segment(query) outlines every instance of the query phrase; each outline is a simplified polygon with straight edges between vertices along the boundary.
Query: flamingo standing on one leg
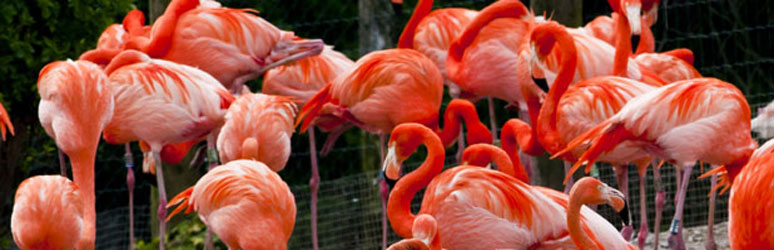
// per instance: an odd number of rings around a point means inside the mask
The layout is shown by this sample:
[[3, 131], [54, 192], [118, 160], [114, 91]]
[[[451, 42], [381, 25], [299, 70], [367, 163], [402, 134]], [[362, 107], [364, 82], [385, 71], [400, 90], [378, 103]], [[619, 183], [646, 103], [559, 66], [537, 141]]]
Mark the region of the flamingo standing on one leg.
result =
[[287, 249], [287, 242], [293, 230], [296, 216], [296, 206], [294, 197], [286, 183], [270, 168], [261, 162], [248, 160], [236, 160], [214, 168], [202, 177], [196, 184], [177, 195], [172, 199], [167, 207], [180, 204], [166, 219], [168, 220], [183, 209], [187, 213], [195, 211], [199, 214], [199, 218], [231, 249]]
[[[420, 144], [428, 149], [428, 155], [424, 163], [416, 170], [399, 179], [390, 197], [388, 214], [393, 228], [401, 237], [408, 238], [412, 236], [412, 228], [416, 217], [410, 212], [410, 201], [415, 193], [427, 186], [419, 214], [429, 214], [437, 220], [441, 244], [450, 249], [541, 248], [552, 249], [572, 246], [565, 219], [568, 202], [567, 196], [549, 189], [529, 186], [509, 175], [501, 172], [475, 166], [460, 166], [449, 169], [441, 173], [444, 156], [443, 146], [437, 136], [429, 129], [419, 124], [411, 123], [398, 125], [392, 133], [389, 144], [390, 148], [384, 167], [388, 178], [396, 178], [400, 170], [400, 164], [414, 152]], [[603, 246], [612, 249], [628, 249], [632, 248], [608, 222], [597, 222], [604, 219], [586, 207], [581, 211], [583, 220], [583, 228], [595, 235], [601, 235], [599, 240]], [[500, 150], [502, 156], [497, 159], [509, 161]]]
[[38, 89], [41, 99], [38, 116], [45, 130], [56, 142], [59, 149], [68, 155], [71, 163], [74, 183], [79, 187], [82, 196], [83, 208], [83, 231], [78, 244], [78, 249], [93, 249], [96, 238], [96, 225], [94, 165], [100, 134], [113, 116], [114, 106], [111, 89], [108, 84], [108, 79], [103, 70], [93, 63], [86, 61], [68, 61], [56, 61], [47, 65], [41, 70], [38, 80]]
[[79, 187], [65, 177], [54, 175], [42, 175], [28, 178], [21, 183], [16, 191], [11, 219], [11, 229], [15, 244], [22, 249], [74, 249], [82, 236], [85, 225], [84, 216], [84, 205]]
[[[333, 81], [337, 76], [345, 72], [353, 67], [354, 62], [338, 51], [333, 50], [331, 46], [325, 46], [320, 55], [308, 57], [288, 64], [279, 66], [269, 70], [265, 73], [261, 92], [269, 94], [291, 96], [301, 107], [329, 82]], [[317, 226], [317, 193], [320, 182], [314, 127], [309, 129], [309, 144], [312, 175], [309, 182], [310, 188], [311, 225], [313, 249], [318, 249]], [[328, 132], [337, 130], [339, 125], [332, 127], [320, 127]]]
[[8, 113], [1, 103], [0, 105], [0, 134], [4, 142], [6, 139], [6, 131], [9, 131], [11, 135], [14, 135], [14, 128], [10, 120]]
[[732, 249], [769, 249], [774, 247], [774, 239], [770, 236], [774, 229], [770, 222], [774, 219], [774, 200], [771, 194], [760, 188], [770, 187], [774, 174], [774, 140], [769, 140], [752, 154], [747, 165], [725, 165], [706, 173], [698, 178], [705, 178], [716, 173], [720, 173], [718, 187], [725, 186], [722, 191], [726, 191], [730, 187], [731, 191], [729, 201], [729, 229], [728, 227], [730, 245]]
[[267, 70], [282, 64], [310, 56], [318, 55], [323, 49], [324, 44], [319, 40], [309, 40], [297, 39], [293, 33], [283, 31], [261, 18], [252, 14], [258, 12], [250, 9], [240, 9], [199, 7], [200, 0], [173, 0], [159, 19], [154, 23], [149, 36], [132, 36], [126, 45], [126, 49], [139, 49], [154, 58], [159, 58], [196, 67], [212, 75], [234, 93], [241, 91], [244, 83], [260, 76]]
[[673, 83], [637, 97], [628, 102], [617, 114], [580, 136], [571, 141], [563, 152], [587, 143], [591, 143], [590, 147], [580, 158], [572, 169], [571, 173], [583, 164], [587, 164], [587, 170], [600, 154], [609, 151], [618, 144], [626, 142], [634, 143], [654, 156], [674, 162], [681, 171], [682, 180], [676, 195], [676, 210], [669, 239], [670, 245], [678, 249], [685, 249], [682, 239], [682, 229], [679, 225], [681, 221], [686, 190], [693, 164], [697, 161], [701, 161], [734, 168], [745, 164], [758, 144], [750, 137], [750, 109], [744, 96], [734, 85], [712, 78], [700, 78]]
[[[140, 140], [148, 144], [150, 151], [143, 165], [144, 169], [155, 171], [159, 190], [160, 202], [158, 213], [160, 220], [160, 248], [164, 250], [165, 224], [163, 220], [166, 216], [166, 194], [164, 184], [162, 165], [159, 153], [165, 144], [182, 142], [202, 137], [221, 125], [227, 109], [234, 98], [218, 81], [205, 72], [192, 67], [162, 60], [151, 59], [146, 55], [136, 51], [130, 50], [121, 53], [106, 68], [114, 94], [116, 105], [115, 115], [105, 129], [103, 136], [108, 143], [119, 144]], [[157, 165], [158, 171], [154, 170]]]

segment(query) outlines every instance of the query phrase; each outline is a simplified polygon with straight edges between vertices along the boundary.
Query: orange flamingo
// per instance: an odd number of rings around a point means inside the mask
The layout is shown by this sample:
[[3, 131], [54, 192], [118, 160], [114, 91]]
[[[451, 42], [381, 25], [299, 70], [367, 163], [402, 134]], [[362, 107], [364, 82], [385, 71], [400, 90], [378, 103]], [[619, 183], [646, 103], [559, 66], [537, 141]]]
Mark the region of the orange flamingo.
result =
[[225, 123], [221, 129], [217, 141], [217, 148], [222, 162], [227, 162], [239, 159], [249, 159], [264, 162], [275, 172], [283, 170], [291, 153], [290, 140], [294, 130], [293, 123], [297, 108], [291, 99], [287, 97], [248, 93], [244, 93], [233, 102], [225, 116]]
[[[422, 188], [427, 187], [419, 214], [429, 214], [437, 220], [441, 245], [450, 249], [541, 248], [552, 249], [559, 247], [572, 247], [565, 221], [566, 211], [568, 203], [567, 196], [550, 189], [530, 186], [505, 173], [475, 166], [461, 166], [450, 168], [442, 173], [444, 154], [442, 143], [435, 133], [426, 127], [415, 123], [408, 123], [397, 126], [391, 134], [389, 145], [390, 150], [384, 163], [384, 169], [388, 178], [396, 178], [400, 170], [401, 162], [410, 156], [420, 144], [428, 149], [428, 155], [423, 164], [414, 171], [399, 179], [390, 196], [388, 215], [393, 228], [397, 234], [405, 238], [412, 237], [412, 229], [416, 216], [410, 212], [410, 204], [412, 197]], [[586, 207], [581, 211], [584, 222], [583, 228], [604, 239], [599, 240], [605, 247], [613, 249], [627, 249], [629, 245], [611, 225], [598, 222], [603, 218]], [[507, 156], [498, 158], [507, 161]]]
[[114, 103], [107, 76], [97, 65], [87, 61], [69, 61], [56, 61], [45, 66], [40, 72], [37, 85], [41, 99], [38, 116], [44, 129], [57, 143], [57, 147], [69, 157], [71, 163], [74, 183], [78, 186], [81, 192], [84, 210], [83, 215], [84, 220], [82, 236], [78, 243], [78, 249], [93, 249], [96, 237], [96, 221], [94, 179], [94, 162], [101, 132], [113, 115]]
[[528, 176], [518, 157], [509, 156], [504, 150], [489, 144], [475, 144], [469, 146], [464, 150], [462, 158], [462, 165], [485, 166], [490, 163], [494, 163], [500, 171], [517, 179], [525, 183], [529, 184], [530, 181]]
[[[623, 193], [613, 188], [609, 187], [604, 183], [592, 177], [583, 177], [574, 184], [570, 192], [569, 199], [569, 206], [567, 209], [567, 226], [573, 243], [580, 249], [606, 249], [601, 242], [597, 241], [598, 237], [592, 237], [585, 232], [581, 226], [581, 206], [589, 204], [597, 205], [602, 204], [607, 204], [614, 208], [617, 212], [626, 208], [626, 199]], [[638, 249], [629, 244], [628, 249]]]
[[774, 247], [774, 240], [769, 236], [774, 229], [770, 223], [774, 217], [774, 200], [769, 192], [762, 192], [761, 187], [770, 187], [771, 181], [774, 177], [774, 161], [771, 160], [774, 155], [774, 140], [770, 140], [754, 152], [746, 165], [727, 165], [719, 167], [706, 173], [698, 178], [705, 178], [720, 172], [718, 187], [725, 186], [721, 193], [726, 191], [730, 187], [731, 191], [729, 202], [729, 241], [732, 249], [766, 249]]
[[144, 26], [145, 16], [140, 10], [134, 9], [125, 16], [121, 24], [112, 24], [105, 29], [100, 36], [97, 42], [97, 48], [84, 52], [79, 58], [79, 60], [85, 60], [93, 62], [103, 67], [110, 63], [113, 57], [120, 53], [132, 35], [140, 35], [147, 36], [150, 31], [150, 26]]
[[1, 103], [0, 105], [0, 135], [2, 136], [2, 140], [5, 141], [6, 139], [6, 131], [9, 131], [11, 135], [14, 135], [14, 128], [10, 120], [8, 113]]
[[[262, 86], [262, 92], [268, 94], [290, 96], [295, 100], [297, 105], [303, 105], [328, 83], [332, 81], [339, 75], [353, 68], [354, 62], [338, 51], [333, 50], [331, 46], [325, 46], [320, 55], [304, 58], [295, 62], [273, 68], [266, 72]], [[308, 132], [312, 175], [310, 179], [311, 213], [312, 249], [319, 249], [316, 235], [317, 214], [316, 203], [320, 180], [314, 129], [310, 128]], [[338, 130], [338, 126], [334, 123], [333, 127], [320, 127], [327, 132]], [[316, 124], [327, 124], [323, 121]], [[329, 135], [330, 140], [336, 139]]]
[[79, 187], [65, 177], [54, 175], [42, 175], [28, 178], [19, 185], [16, 192], [11, 220], [11, 229], [15, 244], [22, 249], [73, 249], [82, 237], [85, 230], [84, 205]]
[[[221, 125], [227, 108], [234, 99], [228, 91], [211, 76], [205, 72], [192, 67], [163, 60], [151, 59], [146, 55], [130, 49], [118, 55], [106, 68], [114, 94], [116, 104], [115, 115], [105, 129], [103, 136], [106, 141], [113, 144], [121, 144], [140, 140], [148, 145], [151, 151], [146, 155], [143, 170], [155, 172], [159, 190], [160, 204], [158, 211], [159, 218], [163, 220], [166, 213], [166, 197], [162, 167], [159, 153], [165, 144], [182, 142], [202, 137]], [[165, 223], [161, 221], [160, 226], [160, 249], [164, 248]]]
[[413, 238], [409, 239], [405, 239], [395, 243], [388, 248], [388, 250], [441, 250], [442, 248], [440, 244], [440, 238], [437, 233], [437, 222], [431, 215], [425, 214], [419, 214], [413, 222], [412, 230]]
[[203, 176], [196, 184], [177, 195], [170, 202], [169, 207], [180, 204], [175, 210], [171, 212], [167, 220], [184, 209], [186, 213], [195, 211], [199, 214], [199, 218], [231, 249], [287, 249], [287, 242], [293, 230], [296, 216], [296, 206], [294, 197], [286, 183], [270, 168], [261, 162], [248, 160], [235, 160], [213, 169]]
[[568, 143], [566, 148], [556, 154], [560, 154], [584, 144], [592, 143], [590, 147], [579, 159], [570, 171], [572, 173], [583, 164], [587, 164], [586, 172], [600, 154], [608, 152], [619, 144], [625, 142], [633, 143], [654, 156], [675, 163], [682, 175], [676, 196], [676, 211], [671, 228], [670, 245], [680, 249], [684, 249], [680, 224], [682, 218], [685, 195], [693, 164], [697, 161], [701, 161], [733, 168], [744, 165], [758, 144], [750, 137], [750, 109], [744, 96], [734, 85], [712, 78], [700, 78], [673, 83], [632, 99], [615, 115]]
[[299, 39], [291, 32], [282, 31], [263, 19], [251, 14], [258, 12], [251, 9], [240, 9], [199, 7], [199, 0], [173, 0], [169, 5], [162, 16], [154, 23], [149, 36], [132, 36], [126, 45], [126, 49], [139, 49], [154, 58], [160, 58], [197, 67], [213, 76], [234, 93], [241, 91], [244, 83], [261, 75], [267, 70], [276, 66], [306, 57], [319, 54], [323, 49], [322, 40], [307, 40]]

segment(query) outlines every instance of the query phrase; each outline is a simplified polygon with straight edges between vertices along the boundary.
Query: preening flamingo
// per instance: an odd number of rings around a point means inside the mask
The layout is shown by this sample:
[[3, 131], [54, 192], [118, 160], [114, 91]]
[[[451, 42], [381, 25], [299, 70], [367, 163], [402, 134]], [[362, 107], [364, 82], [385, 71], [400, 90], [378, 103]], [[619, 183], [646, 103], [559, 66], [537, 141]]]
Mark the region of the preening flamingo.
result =
[[[307, 57], [291, 63], [273, 68], [265, 73], [261, 91], [268, 94], [290, 96], [299, 105], [303, 105], [328, 83], [332, 81], [341, 74], [353, 68], [354, 62], [341, 53], [335, 50], [330, 46], [325, 46], [320, 55]], [[312, 175], [309, 182], [310, 188], [311, 225], [313, 249], [318, 249], [317, 228], [317, 193], [320, 181], [314, 127], [308, 131]], [[321, 127], [327, 131], [332, 131], [337, 129], [339, 125], [334, 124], [333, 127]], [[317, 124], [325, 124], [324, 121]], [[329, 136], [331, 140], [336, 139]]]
[[[606, 249], [601, 242], [598, 241], [599, 236], [596, 237], [589, 235], [582, 229], [580, 221], [580, 212], [583, 205], [591, 204], [595, 205], [602, 204], [607, 204], [614, 208], [614, 210], [619, 211], [626, 208], [626, 201], [623, 193], [613, 188], [609, 187], [604, 183], [592, 177], [583, 177], [574, 184], [570, 192], [569, 199], [569, 206], [567, 209], [567, 226], [572, 240], [578, 249]], [[627, 249], [639, 249], [628, 244]], [[608, 224], [611, 228], [613, 226]]]
[[413, 238], [409, 239], [405, 239], [395, 243], [388, 248], [388, 250], [441, 250], [442, 248], [440, 244], [440, 238], [437, 233], [437, 222], [431, 215], [425, 214], [419, 214], [413, 222], [412, 231]]
[[[454, 167], [442, 172], [444, 155], [444, 150], [440, 140], [433, 131], [419, 124], [409, 123], [397, 126], [391, 134], [389, 145], [390, 150], [384, 164], [384, 169], [388, 178], [396, 178], [401, 168], [400, 164], [414, 152], [421, 143], [428, 149], [428, 156], [420, 167], [399, 179], [389, 198], [388, 213], [392, 227], [399, 236], [409, 239], [413, 234], [412, 229], [416, 216], [411, 213], [410, 205], [412, 197], [422, 188], [427, 187], [419, 214], [429, 214], [437, 220], [441, 245], [449, 249], [543, 248], [548, 249], [572, 246], [566, 225], [567, 196], [550, 189], [530, 186], [502, 172], [475, 166], [462, 166]], [[604, 218], [585, 207], [582, 212], [584, 230], [616, 240], [603, 240], [603, 246], [613, 249], [625, 249], [629, 245], [611, 225], [598, 223]]]
[[758, 114], [755, 118], [751, 120], [751, 130], [757, 133], [760, 138], [768, 139], [774, 137], [774, 101], [762, 108], [758, 108]]
[[774, 238], [770, 237], [774, 231], [774, 227], [771, 223], [774, 218], [774, 198], [771, 193], [761, 189], [770, 188], [774, 175], [774, 140], [770, 140], [754, 152], [746, 165], [726, 165], [706, 173], [701, 178], [720, 172], [719, 186], [725, 186], [724, 191], [730, 187], [731, 191], [729, 202], [729, 229], [728, 227], [730, 245], [732, 249], [769, 249], [774, 247]]
[[250, 9], [233, 9], [221, 7], [199, 7], [199, 0], [173, 0], [154, 24], [149, 36], [132, 36], [126, 45], [126, 49], [139, 49], [154, 58], [159, 58], [196, 67], [212, 75], [234, 93], [241, 91], [244, 82], [257, 78], [270, 68], [302, 58], [319, 54], [323, 49], [324, 45], [321, 40], [307, 40], [299, 39], [291, 32], [283, 31], [256, 15], [257, 11]]
[[[188, 66], [163, 60], [152, 59], [140, 52], [128, 50], [118, 55], [105, 69], [110, 78], [110, 85], [113, 91], [116, 104], [115, 115], [105, 129], [103, 136], [106, 141], [113, 144], [122, 144], [139, 140], [147, 143], [151, 150], [146, 156], [143, 166], [145, 171], [155, 168], [160, 200], [158, 215], [161, 220], [166, 216], [166, 195], [164, 184], [162, 165], [159, 154], [163, 145], [193, 140], [208, 134], [222, 124], [227, 109], [234, 98], [218, 81], [204, 71]], [[165, 222], [160, 222], [160, 248], [164, 249]]]
[[558, 155], [582, 145], [591, 144], [587, 151], [582, 155], [570, 171], [572, 173], [583, 164], [587, 164], [586, 172], [600, 154], [608, 152], [619, 144], [625, 142], [633, 143], [654, 156], [675, 163], [677, 168], [682, 172], [677, 193], [675, 215], [671, 226], [670, 245], [680, 249], [685, 249], [682, 239], [682, 229], [679, 225], [682, 218], [685, 194], [693, 165], [697, 161], [734, 168], [744, 165], [758, 144], [750, 137], [750, 109], [744, 96], [734, 85], [712, 78], [700, 78], [673, 83], [636, 97], [628, 102], [618, 113], [570, 142]]
[[9, 131], [13, 136], [14, 134], [14, 128], [10, 120], [8, 113], [2, 104], [0, 104], [0, 135], [2, 136], [2, 140], [5, 141], [6, 137], [6, 131]]
[[68, 60], [53, 62], [45, 66], [40, 72], [37, 85], [41, 99], [38, 115], [41, 123], [47, 134], [55, 140], [58, 148], [69, 157], [71, 163], [74, 183], [79, 187], [82, 197], [84, 211], [83, 216], [84, 220], [82, 236], [78, 243], [78, 249], [93, 249], [96, 237], [96, 225], [94, 165], [100, 134], [113, 116], [114, 108], [113, 92], [109, 86], [108, 79], [102, 69], [97, 65], [87, 61], [74, 61]]
[[19, 248], [24, 249], [73, 249], [82, 238], [86, 224], [84, 217], [84, 205], [79, 187], [65, 177], [54, 175], [42, 175], [28, 178], [18, 186], [14, 200], [13, 211], [11, 215], [11, 229], [14, 241]]
[[107, 27], [101, 34], [97, 42], [97, 48], [87, 51], [80, 55], [79, 60], [85, 60], [93, 62], [103, 67], [110, 63], [113, 58], [121, 52], [132, 35], [142, 35], [147, 36], [150, 30], [150, 26], [144, 26], [145, 20], [145, 16], [140, 10], [134, 9], [129, 12], [124, 18], [121, 24], [113, 24]]
[[169, 207], [180, 204], [175, 210], [171, 212], [167, 220], [181, 211], [189, 212], [194, 211], [198, 213], [200, 219], [231, 249], [287, 249], [287, 242], [293, 230], [296, 216], [296, 206], [294, 197], [286, 183], [270, 168], [261, 162], [249, 160], [236, 160], [214, 168], [198, 180], [196, 184], [177, 195], [170, 202]]
[[276, 173], [285, 167], [291, 152], [290, 139], [294, 131], [294, 119], [298, 109], [289, 97], [267, 95], [258, 93], [254, 94], [244, 93], [232, 103], [225, 116], [225, 122], [217, 138], [217, 147], [222, 163], [240, 159], [254, 160], [263, 162]]

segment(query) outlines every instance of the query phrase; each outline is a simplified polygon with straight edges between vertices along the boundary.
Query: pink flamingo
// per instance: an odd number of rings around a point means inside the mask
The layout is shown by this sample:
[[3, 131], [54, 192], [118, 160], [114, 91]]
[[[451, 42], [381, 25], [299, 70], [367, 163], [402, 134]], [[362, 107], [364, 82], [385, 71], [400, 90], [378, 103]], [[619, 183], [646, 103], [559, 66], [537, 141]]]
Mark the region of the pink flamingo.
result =
[[41, 124], [45, 130], [56, 142], [59, 149], [70, 158], [74, 182], [80, 190], [83, 204], [83, 231], [77, 245], [79, 249], [93, 249], [96, 237], [96, 219], [94, 181], [94, 162], [101, 132], [113, 115], [114, 103], [112, 96], [112, 91], [108, 84], [108, 79], [103, 70], [93, 63], [86, 61], [53, 61], [44, 67], [40, 72], [37, 85], [41, 100], [38, 114]]
[[[421, 167], [399, 179], [390, 196], [388, 215], [393, 228], [397, 234], [405, 238], [411, 237], [413, 233], [411, 229], [416, 217], [410, 210], [410, 202], [415, 193], [427, 186], [419, 214], [429, 214], [437, 220], [440, 240], [442, 246], [452, 249], [541, 248], [552, 249], [572, 246], [565, 219], [567, 215], [566, 210], [569, 203], [566, 195], [546, 188], [532, 187], [505, 173], [475, 166], [462, 166], [454, 167], [442, 172], [444, 153], [442, 144], [433, 131], [419, 124], [410, 123], [400, 125], [393, 130], [389, 143], [390, 150], [384, 164], [384, 168], [388, 178], [398, 177], [401, 162], [410, 156], [422, 144], [428, 149], [428, 155]], [[613, 249], [630, 249], [631, 247], [609, 223], [605, 222], [603, 218], [586, 207], [581, 211], [583, 220], [583, 229], [599, 236], [603, 246]], [[507, 161], [507, 157], [498, 158]]]
[[[570, 174], [583, 164], [587, 164], [587, 171], [600, 154], [607, 152], [621, 143], [632, 143], [656, 157], [675, 163], [682, 176], [676, 196], [676, 211], [671, 228], [670, 245], [679, 249], [685, 248], [682, 238], [682, 229], [679, 225], [682, 218], [685, 194], [693, 165], [697, 160], [712, 164], [736, 167], [746, 164], [757, 144], [750, 136], [750, 109], [744, 96], [734, 85], [712, 78], [700, 78], [673, 83], [636, 97], [628, 102], [617, 114], [569, 142], [566, 148], [557, 154], [571, 150], [583, 144], [592, 144], [571, 169]], [[705, 102], [711, 98], [713, 102]], [[684, 140], [690, 136], [691, 140]]]
[[79, 187], [65, 177], [54, 175], [42, 175], [28, 178], [21, 183], [16, 191], [11, 219], [11, 229], [14, 241], [20, 249], [74, 249], [81, 238], [85, 227], [84, 212], [84, 205]]
[[241, 91], [244, 82], [257, 78], [267, 70], [276, 66], [306, 57], [319, 54], [324, 48], [321, 40], [307, 40], [299, 39], [291, 32], [282, 31], [260, 17], [250, 14], [258, 12], [250, 9], [213, 8], [209, 6], [199, 7], [200, 0], [173, 0], [169, 5], [162, 16], [154, 23], [149, 36], [132, 36], [126, 45], [126, 49], [137, 49], [153, 57], [197, 67], [213, 76], [234, 93]]
[[[626, 199], [623, 193], [615, 189], [609, 187], [604, 183], [592, 177], [583, 177], [574, 184], [570, 192], [569, 203], [567, 210], [567, 225], [572, 241], [578, 249], [606, 249], [601, 242], [597, 240], [603, 236], [593, 236], [581, 228], [581, 206], [589, 204], [597, 205], [602, 204], [607, 204], [614, 208], [616, 211], [620, 211], [626, 207]], [[639, 249], [631, 245], [628, 245], [628, 249]]]
[[236, 160], [214, 168], [202, 177], [196, 184], [177, 195], [170, 202], [169, 207], [180, 204], [169, 216], [167, 220], [184, 209], [186, 213], [196, 211], [203, 222], [231, 249], [287, 249], [287, 242], [293, 230], [296, 214], [296, 206], [294, 197], [286, 183], [270, 168], [261, 162], [249, 160]]
[[[162, 165], [159, 153], [165, 144], [182, 142], [202, 137], [221, 125], [227, 108], [235, 98], [211, 76], [205, 72], [192, 67], [163, 60], [150, 59], [147, 55], [129, 49], [118, 55], [106, 68], [114, 94], [116, 104], [115, 115], [105, 129], [103, 136], [106, 141], [113, 144], [121, 144], [141, 140], [149, 145], [151, 150], [146, 156], [143, 168], [155, 172], [159, 190], [160, 204], [158, 211], [159, 219], [163, 220], [166, 214], [166, 194], [164, 186]], [[164, 250], [165, 223], [160, 221], [160, 248]], [[159, 169], [154, 171], [156, 165]]]

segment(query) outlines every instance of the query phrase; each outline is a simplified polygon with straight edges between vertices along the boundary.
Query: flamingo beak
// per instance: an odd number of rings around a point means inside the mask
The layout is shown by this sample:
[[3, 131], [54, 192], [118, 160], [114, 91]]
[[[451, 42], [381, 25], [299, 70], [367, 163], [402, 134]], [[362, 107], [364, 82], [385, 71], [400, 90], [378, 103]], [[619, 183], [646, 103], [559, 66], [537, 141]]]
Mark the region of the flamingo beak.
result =
[[397, 159], [396, 149], [394, 143], [391, 143], [387, 154], [384, 160], [382, 171], [384, 171], [385, 175], [388, 179], [394, 180], [398, 180], [401, 167], [401, 163]]
[[631, 221], [628, 206], [624, 194], [617, 190], [613, 188], [607, 187], [608, 193], [608, 203], [614, 210], [618, 212], [621, 219], [625, 225], [630, 225]]
[[625, 3], [625, 13], [629, 23], [632, 34], [636, 35], [640, 35], [641, 31], [641, 5], [636, 4], [632, 5], [626, 5]]

